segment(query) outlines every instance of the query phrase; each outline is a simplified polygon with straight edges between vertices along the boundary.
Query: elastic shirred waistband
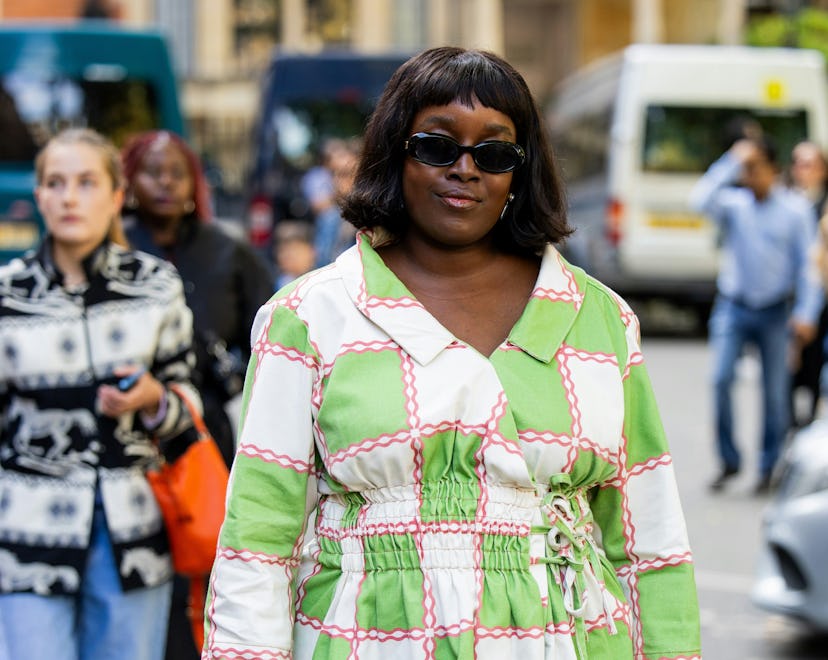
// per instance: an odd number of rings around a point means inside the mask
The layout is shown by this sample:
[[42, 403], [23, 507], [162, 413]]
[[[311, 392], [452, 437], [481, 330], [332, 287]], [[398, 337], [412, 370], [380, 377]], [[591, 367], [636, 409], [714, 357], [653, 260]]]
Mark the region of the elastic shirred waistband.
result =
[[486, 489], [486, 514], [480, 519], [478, 509], [481, 498], [477, 482], [436, 482], [424, 485], [421, 499], [413, 486], [385, 488], [366, 492], [329, 495], [320, 504], [316, 526], [316, 537], [321, 553], [317, 559], [322, 565], [353, 571], [450, 568], [455, 569], [524, 570], [530, 565], [528, 537], [538, 514], [539, 497], [534, 490], [492, 486]]

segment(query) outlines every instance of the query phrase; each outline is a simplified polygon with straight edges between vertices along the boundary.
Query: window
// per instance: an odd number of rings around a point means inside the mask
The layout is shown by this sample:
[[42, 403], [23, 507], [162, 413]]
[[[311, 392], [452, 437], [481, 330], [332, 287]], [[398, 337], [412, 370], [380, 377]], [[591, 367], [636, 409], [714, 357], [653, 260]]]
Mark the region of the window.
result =
[[31, 162], [39, 148], [56, 132], [69, 126], [89, 126], [109, 136], [119, 147], [128, 134], [160, 126], [154, 89], [147, 81], [132, 79], [111, 80], [58, 78], [38, 79], [17, 71], [13, 71], [3, 76], [0, 87], [0, 135], [6, 136], [0, 143], [0, 162]]
[[271, 54], [273, 47], [279, 40], [282, 28], [281, 20], [282, 12], [281, 2], [274, 0], [234, 0], [234, 24], [233, 28], [234, 46], [234, 53], [242, 70], [257, 70], [267, 62]]
[[691, 107], [651, 105], [646, 108], [642, 160], [642, 171], [658, 173], [703, 173], [730, 145], [734, 139], [736, 126], [745, 121], [755, 121], [772, 140], [777, 148], [780, 167], [788, 166], [792, 147], [808, 135], [808, 119], [806, 110], [763, 110], [748, 108]]
[[609, 146], [610, 124], [610, 109], [606, 108], [604, 112], [581, 114], [565, 125], [555, 127], [552, 138], [561, 171], [565, 180], [570, 183], [599, 175], [605, 171]]

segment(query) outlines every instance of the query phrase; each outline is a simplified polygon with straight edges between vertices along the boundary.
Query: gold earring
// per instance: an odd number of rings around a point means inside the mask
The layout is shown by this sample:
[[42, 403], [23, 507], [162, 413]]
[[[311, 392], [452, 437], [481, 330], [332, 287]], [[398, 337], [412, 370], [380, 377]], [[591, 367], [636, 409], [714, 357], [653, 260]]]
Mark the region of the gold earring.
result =
[[126, 199], [125, 197], [124, 205], [126, 208], [134, 210], [138, 207], [138, 203], [136, 198], [131, 191], [127, 192]]
[[193, 200], [187, 200], [187, 201], [184, 205], [184, 210], [185, 214], [189, 214], [193, 212], [195, 209], [195, 204]]

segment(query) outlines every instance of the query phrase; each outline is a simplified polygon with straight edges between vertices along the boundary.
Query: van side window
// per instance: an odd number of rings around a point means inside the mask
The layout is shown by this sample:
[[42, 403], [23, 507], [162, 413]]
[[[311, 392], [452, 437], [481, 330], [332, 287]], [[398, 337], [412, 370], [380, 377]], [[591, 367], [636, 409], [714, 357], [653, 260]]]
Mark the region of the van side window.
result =
[[19, 113], [14, 97], [6, 90], [4, 86], [0, 84], [0, 134], [4, 136], [0, 143], [0, 162], [9, 162], [30, 161], [34, 159], [38, 148]]
[[573, 182], [599, 175], [605, 170], [609, 144], [611, 109], [607, 107], [598, 112], [586, 111], [566, 125], [566, 130], [555, 130], [554, 124], [552, 138], [563, 175], [568, 182]]
[[47, 79], [28, 76], [16, 70], [3, 75], [0, 86], [0, 135], [15, 136], [14, 140], [4, 140], [0, 150], [0, 162], [14, 162], [31, 161], [39, 147], [58, 131], [69, 126], [93, 126], [119, 145], [129, 134], [157, 127], [160, 121], [155, 91], [150, 83], [140, 79], [106, 80], [92, 80], [64, 77]]
[[[774, 136], [780, 158], [780, 164], [785, 167], [793, 146], [808, 133], [808, 113], [802, 109], [757, 110], [747, 108], [661, 105], [651, 104], [646, 107], [644, 134], [642, 144], [642, 168], [643, 172], [701, 174], [728, 148], [726, 128], [738, 120], [755, 120], [767, 134]], [[710, 130], [718, 126], [721, 130]]]

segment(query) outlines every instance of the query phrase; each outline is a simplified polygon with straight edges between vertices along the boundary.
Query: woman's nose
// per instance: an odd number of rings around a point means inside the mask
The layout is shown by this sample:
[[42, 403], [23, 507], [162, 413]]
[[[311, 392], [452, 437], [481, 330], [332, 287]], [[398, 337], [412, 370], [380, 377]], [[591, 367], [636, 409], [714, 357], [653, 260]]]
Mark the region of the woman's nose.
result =
[[174, 181], [174, 178], [171, 173], [167, 172], [160, 172], [157, 178], [158, 184], [166, 188], [171, 187]]
[[78, 188], [77, 184], [69, 183], [63, 188], [62, 201], [65, 204], [71, 204], [76, 202], [77, 198]]
[[479, 176], [479, 170], [473, 158], [472, 154], [468, 152], [465, 152], [460, 154], [459, 158], [451, 165], [449, 166], [450, 172], [455, 174], [464, 178], [464, 179]]

